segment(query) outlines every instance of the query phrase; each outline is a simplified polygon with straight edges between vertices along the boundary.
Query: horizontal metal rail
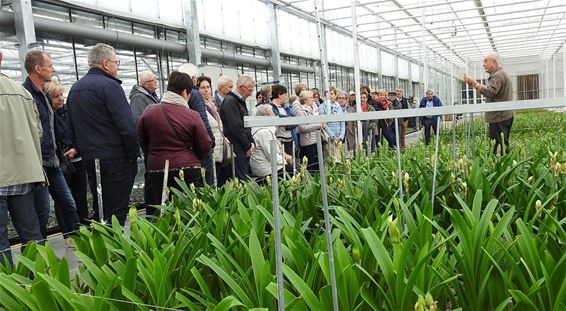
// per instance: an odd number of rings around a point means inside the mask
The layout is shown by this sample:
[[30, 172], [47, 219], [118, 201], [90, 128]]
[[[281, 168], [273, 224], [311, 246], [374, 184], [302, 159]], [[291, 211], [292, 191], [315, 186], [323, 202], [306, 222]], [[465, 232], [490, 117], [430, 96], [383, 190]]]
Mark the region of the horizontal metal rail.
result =
[[443, 115], [477, 113], [511, 110], [545, 109], [547, 108], [566, 107], [566, 98], [550, 98], [548, 99], [541, 99], [503, 102], [480, 104], [458, 105], [453, 105], [429, 108], [416, 108], [395, 110], [349, 113], [330, 115], [307, 116], [287, 118], [269, 117], [244, 117], [244, 127], [278, 126], [299, 125], [303, 124], [350, 121], [358, 121], [418, 117], [433, 115]]

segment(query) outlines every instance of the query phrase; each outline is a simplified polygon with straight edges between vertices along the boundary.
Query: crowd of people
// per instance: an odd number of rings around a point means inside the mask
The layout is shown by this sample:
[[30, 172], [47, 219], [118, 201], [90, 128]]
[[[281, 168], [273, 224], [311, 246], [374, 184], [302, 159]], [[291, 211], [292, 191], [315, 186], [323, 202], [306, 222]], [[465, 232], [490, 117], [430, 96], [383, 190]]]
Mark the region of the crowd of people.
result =
[[[63, 87], [51, 79], [55, 71], [53, 61], [47, 52], [32, 50], [24, 58], [27, 75], [23, 86], [1, 75], [2, 108], [0, 137], [3, 148], [0, 165], [0, 252], [11, 262], [7, 228], [9, 211], [14, 226], [23, 243], [46, 239], [51, 197], [55, 204], [55, 213], [67, 247], [74, 247], [68, 237], [82, 225], [94, 219], [110, 223], [114, 215], [121, 224], [125, 223], [135, 176], [138, 171], [138, 159], [143, 158], [145, 167], [144, 201], [147, 215], [158, 215], [159, 210], [155, 208], [168, 198], [165, 183], [170, 187], [177, 187], [176, 178], [198, 187], [206, 184], [223, 185], [233, 177], [244, 181], [255, 177], [261, 184], [272, 171], [271, 141], [277, 142], [276, 167], [280, 174], [296, 169], [298, 160], [306, 159], [309, 171], [318, 171], [320, 161], [317, 150], [317, 135], [320, 130], [325, 146], [325, 155], [337, 162], [342, 161], [343, 149], [352, 156], [357, 150], [357, 121], [302, 124], [298, 126], [272, 126], [248, 128], [244, 126], [244, 118], [249, 115], [247, 99], [257, 91], [254, 78], [242, 74], [235, 81], [225, 76], [219, 77], [215, 90], [211, 78], [200, 74], [197, 66], [187, 62], [169, 74], [166, 90], [159, 97], [157, 76], [150, 71], [139, 72], [137, 85], [132, 88], [128, 100], [118, 77], [120, 60], [112, 46], [100, 43], [90, 49], [88, 56], [90, 70], [72, 86], [65, 101]], [[257, 116], [286, 118], [357, 112], [355, 91], [340, 90], [332, 85], [323, 97], [320, 90], [298, 83], [291, 97], [283, 84], [263, 85], [256, 95], [257, 104], [251, 113]], [[397, 130], [392, 119], [362, 121], [362, 135], [365, 148], [394, 148], [398, 140], [400, 149], [405, 149], [408, 120], [399, 120]], [[366, 85], [360, 88], [360, 107], [363, 112], [410, 108], [402, 89], [373, 91]], [[513, 113], [510, 117], [497, 115], [492, 119], [500, 123], [493, 127], [493, 138], [497, 129], [506, 132], [506, 147]], [[430, 142], [430, 128], [435, 132], [439, 115], [420, 118], [425, 130], [425, 143]], [[437, 107], [443, 104], [430, 88], [418, 107]], [[489, 58], [486, 70], [502, 75], [496, 59]], [[493, 85], [474, 85], [483, 95], [495, 92]], [[87, 188], [92, 192], [93, 207], [90, 213], [87, 201]], [[98, 219], [100, 205], [103, 217]], [[97, 183], [102, 189], [98, 196]]]

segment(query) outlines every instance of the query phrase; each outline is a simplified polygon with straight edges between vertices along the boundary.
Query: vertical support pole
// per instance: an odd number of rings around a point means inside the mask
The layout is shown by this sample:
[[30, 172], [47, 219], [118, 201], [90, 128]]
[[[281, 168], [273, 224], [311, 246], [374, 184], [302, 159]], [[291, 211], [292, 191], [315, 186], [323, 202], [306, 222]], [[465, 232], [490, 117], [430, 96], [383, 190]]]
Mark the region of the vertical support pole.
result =
[[401, 156], [400, 148], [399, 129], [399, 123], [398, 118], [395, 118], [395, 124], [396, 144], [397, 157], [398, 167], [398, 172], [399, 192], [399, 197], [401, 201], [403, 198], [403, 190], [402, 177]]
[[201, 53], [200, 38], [197, 11], [196, 0], [183, 0], [183, 7], [184, 19], [185, 27], [187, 35], [187, 49], [189, 57], [190, 62], [197, 66], [202, 66]]
[[98, 198], [99, 208], [98, 213], [99, 211], [99, 218], [100, 222], [104, 224], [106, 223], [104, 217], [104, 207], [102, 194], [101, 179], [101, 174], [100, 161], [99, 159], [95, 159], [95, 168], [97, 196]]
[[317, 147], [319, 166], [321, 188], [322, 194], [323, 208], [325, 227], [325, 231], [327, 239], [327, 249], [328, 253], [331, 287], [332, 291], [333, 307], [334, 311], [339, 311], [337, 291], [334, 260], [331, 229], [328, 205], [327, 196], [326, 182], [325, 175], [325, 168], [322, 147], [321, 131], [319, 130], [317, 133]]
[[[394, 54], [394, 61], [395, 79], [395, 87], [399, 86], [399, 56], [398, 54]], [[395, 27], [394, 32], [394, 36], [395, 44], [396, 48], [398, 46], [397, 41], [397, 30]]]
[[556, 55], [553, 55], [552, 58], [552, 93], [552, 97], [556, 98]]
[[168, 183], [169, 165], [169, 159], [165, 160], [164, 175], [163, 179], [162, 188], [161, 205], [165, 205], [165, 204], [168, 200]]
[[276, 261], [277, 290], [278, 306], [279, 311], [285, 310], [284, 297], [283, 274], [283, 266], [281, 244], [282, 246], [281, 233], [280, 215], [279, 206], [279, 185], [277, 169], [277, 159], [278, 149], [276, 140], [271, 140], [270, 144], [271, 158], [271, 166], [272, 172], [271, 176], [272, 190], [272, 196], [275, 233]]
[[[457, 114], [453, 114], [453, 118], [452, 135], [453, 133], [452, 142], [452, 160], [456, 160], [456, 136]], [[454, 75], [453, 77], [454, 66], [452, 62], [450, 65], [450, 84], [449, 82], [450, 88], [450, 99], [452, 104], [454, 104]]]
[[273, 69], [273, 83], [279, 83], [281, 76], [281, 61], [279, 47], [278, 24], [277, 12], [276, 5], [272, 2], [268, 3], [269, 18], [268, 20], [270, 32], [271, 56], [271, 61]]
[[[357, 23], [356, 2], [355, 0], [351, 1], [352, 23], [352, 33], [354, 64], [354, 87], [356, 99], [356, 112], [362, 112], [361, 103], [361, 99], [360, 88], [361, 86], [360, 75], [359, 54], [357, 36]], [[363, 137], [362, 128], [362, 121], [357, 121], [357, 138], [356, 136], [357, 147], [362, 146]]]
[[[466, 136], [465, 147], [466, 157], [469, 158], [469, 137], [470, 117], [470, 113], [466, 114], [468, 115], [465, 121], [466, 127]], [[469, 86], [466, 82], [466, 104], [468, 105], [470, 104], [469, 87]], [[468, 67], [469, 63], [468, 59], [466, 59], [465, 66], [465, 71], [467, 75], [468, 73]]]
[[431, 198], [432, 207], [434, 208], [435, 197], [436, 185], [436, 179], [438, 167], [439, 144], [440, 139], [439, 135], [440, 131], [440, 117], [438, 117], [436, 121], [437, 123], [437, 130], [435, 134], [436, 143], [435, 150], [435, 155], [433, 173], [432, 191]]
[[550, 82], [549, 65], [549, 61], [547, 60], [545, 60], [545, 69], [546, 67], [545, 74], [545, 86], [546, 94], [545, 98], [550, 98]]
[[35, 29], [33, 19], [31, 0], [12, 0], [12, 6], [14, 13], [14, 20], [16, 35], [19, 47], [18, 46], [21, 72], [21, 81], [24, 81], [27, 76], [24, 64], [26, 55], [29, 49], [36, 45], [36, 40]]
[[[472, 112], [470, 121], [471, 127], [471, 134], [472, 152], [472, 156], [476, 155], [475, 154], [476, 149], [475, 142], [475, 128], [474, 119], [474, 115]], [[473, 95], [474, 93], [473, 100], [473, 104], [477, 104], [477, 96], [478, 92], [474, 88]], [[474, 77], [477, 77], [478, 73], [478, 66], [477, 62], [475, 62], [474, 69]]]
[[[328, 84], [329, 86], [328, 77], [327, 50], [325, 36], [325, 29], [322, 23], [319, 10], [320, 6], [319, 0], [315, 0], [315, 10], [317, 26], [317, 33], [319, 45], [319, 49], [321, 62], [321, 89], [322, 87], [321, 94], [327, 94], [324, 92], [328, 91]], [[327, 111], [330, 111], [330, 102], [326, 100], [327, 107]]]
[[[562, 61], [563, 69], [563, 92], [562, 97], [566, 97], [566, 48], [564, 45], [562, 49], [563, 51]], [[564, 111], [566, 111], [566, 107], [565, 106]], [[566, 5], [565, 3], [565, 7], [566, 9]]]
[[423, 54], [423, 94], [429, 86], [429, 75], [428, 54], [428, 50], [426, 34], [426, 26], [425, 22], [426, 20], [426, 16], [424, 7], [422, 8], [421, 9], [421, 27], [422, 35], [421, 42]]

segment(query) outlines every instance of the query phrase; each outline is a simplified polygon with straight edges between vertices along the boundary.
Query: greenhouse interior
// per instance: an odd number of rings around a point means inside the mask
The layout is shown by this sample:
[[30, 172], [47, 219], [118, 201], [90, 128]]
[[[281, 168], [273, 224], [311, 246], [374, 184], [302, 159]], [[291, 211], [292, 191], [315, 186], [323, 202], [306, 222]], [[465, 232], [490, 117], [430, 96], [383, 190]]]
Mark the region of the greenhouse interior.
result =
[[120, 0], [0, 0], [0, 310], [566, 310], [566, 2], [562, 0]]

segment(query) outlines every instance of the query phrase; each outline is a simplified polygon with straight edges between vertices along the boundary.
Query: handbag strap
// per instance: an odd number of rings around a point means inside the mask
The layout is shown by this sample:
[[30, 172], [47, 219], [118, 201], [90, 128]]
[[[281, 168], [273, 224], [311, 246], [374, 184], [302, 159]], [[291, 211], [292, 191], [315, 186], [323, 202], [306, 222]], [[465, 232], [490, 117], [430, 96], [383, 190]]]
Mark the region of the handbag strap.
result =
[[164, 105], [162, 102], [160, 105], [160, 108], [169, 126], [174, 133], [177, 139], [185, 144], [188, 148], [188, 149], [192, 151], [192, 147], [187, 144], [186, 143], [186, 142], [182, 140], [180, 135], [173, 125], [165, 111], [163, 107]]

